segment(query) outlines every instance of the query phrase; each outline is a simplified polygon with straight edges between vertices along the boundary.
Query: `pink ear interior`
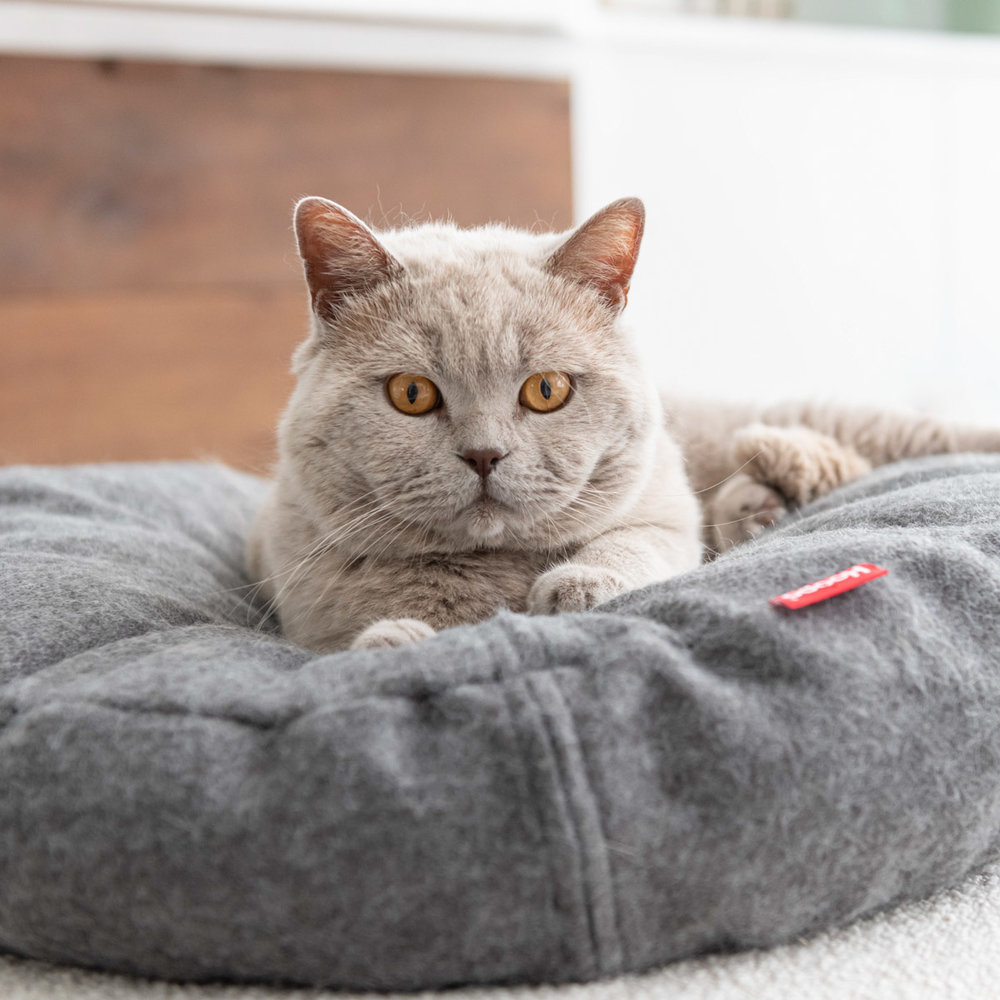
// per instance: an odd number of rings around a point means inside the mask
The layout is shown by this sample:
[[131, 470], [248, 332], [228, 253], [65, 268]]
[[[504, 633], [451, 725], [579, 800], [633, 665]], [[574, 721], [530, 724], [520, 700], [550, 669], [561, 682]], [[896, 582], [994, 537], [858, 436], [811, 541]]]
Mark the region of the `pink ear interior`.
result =
[[321, 198], [313, 197], [299, 201], [295, 211], [295, 230], [314, 309], [329, 319], [343, 299], [362, 292], [389, 278], [402, 268], [364, 223], [343, 207]]
[[551, 272], [596, 289], [612, 308], [620, 309], [624, 307], [643, 232], [645, 213], [643, 203], [638, 198], [625, 198], [608, 205], [580, 226], [552, 255], [548, 265]]

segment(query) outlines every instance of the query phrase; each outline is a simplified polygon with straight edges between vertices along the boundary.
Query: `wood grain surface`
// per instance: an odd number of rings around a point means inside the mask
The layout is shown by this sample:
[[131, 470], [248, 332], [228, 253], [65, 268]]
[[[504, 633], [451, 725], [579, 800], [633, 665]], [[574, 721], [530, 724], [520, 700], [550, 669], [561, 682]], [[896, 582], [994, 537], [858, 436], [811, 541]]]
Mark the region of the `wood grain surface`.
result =
[[207, 457], [264, 472], [272, 458], [274, 422], [289, 391], [288, 354], [305, 332], [306, 302], [290, 224], [291, 205], [303, 194], [320, 194], [340, 201], [376, 226], [449, 215], [463, 226], [490, 221], [563, 229], [571, 223], [568, 85], [555, 82], [2, 57], [0, 75], [0, 462], [58, 462]]

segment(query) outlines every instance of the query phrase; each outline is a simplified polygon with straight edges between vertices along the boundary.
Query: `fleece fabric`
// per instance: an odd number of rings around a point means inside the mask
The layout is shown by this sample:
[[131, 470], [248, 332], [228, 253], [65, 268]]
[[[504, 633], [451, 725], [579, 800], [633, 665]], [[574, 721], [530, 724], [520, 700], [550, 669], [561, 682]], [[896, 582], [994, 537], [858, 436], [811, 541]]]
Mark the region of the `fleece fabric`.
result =
[[[812, 937], [769, 949], [707, 955], [676, 962], [642, 974], [626, 975], [584, 984], [524, 986], [475, 986], [415, 993], [377, 994], [389, 1000], [889, 1000], [985, 1000], [996, 996], [1000, 972], [1000, 868], [993, 866], [925, 900], [906, 903]], [[177, 984], [0, 956], [0, 995], [6, 1000], [372, 1000], [374, 994], [259, 985]]]
[[[246, 980], [399, 990], [482, 983], [583, 981], [641, 970], [695, 954], [783, 943], [903, 900], [921, 898], [997, 858], [1000, 841], [1000, 673], [995, 639], [1000, 608], [1000, 459], [962, 456], [890, 467], [814, 505], [758, 542], [682, 577], [630, 594], [597, 612], [546, 618], [507, 615], [403, 649], [317, 656], [277, 636], [241, 569], [242, 539], [263, 487], [260, 481], [206, 464], [10, 469], [0, 475], [0, 578], [5, 607], [0, 650], [0, 948], [15, 955], [178, 980]], [[859, 562], [887, 566], [890, 576], [798, 612], [771, 607], [767, 598]]]

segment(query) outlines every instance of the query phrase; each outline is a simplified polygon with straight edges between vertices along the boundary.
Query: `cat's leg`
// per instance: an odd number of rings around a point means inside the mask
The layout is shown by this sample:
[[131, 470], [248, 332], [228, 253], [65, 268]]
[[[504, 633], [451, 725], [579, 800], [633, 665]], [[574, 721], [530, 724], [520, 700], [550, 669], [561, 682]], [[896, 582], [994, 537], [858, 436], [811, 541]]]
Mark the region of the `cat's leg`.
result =
[[741, 429], [734, 434], [734, 460], [751, 477], [774, 488], [792, 505], [801, 506], [861, 477], [871, 471], [871, 464], [854, 449], [830, 436], [804, 426], [778, 427], [757, 423]]
[[544, 563], [542, 557], [530, 553], [486, 550], [480, 552], [433, 555], [381, 562], [369, 560], [360, 567], [338, 604], [354, 625], [350, 649], [384, 648], [419, 642], [446, 628], [486, 620], [500, 609], [523, 610], [529, 586]]
[[770, 426], [807, 427], [830, 436], [851, 447], [874, 467], [912, 457], [960, 452], [1000, 452], [1000, 428], [968, 426], [933, 417], [908, 415], [871, 408], [846, 408], [815, 403], [785, 403], [769, 407], [755, 418]]
[[527, 609], [532, 615], [582, 611], [604, 603], [618, 595], [685, 572], [700, 564], [703, 552], [700, 532], [701, 510], [685, 476], [683, 454], [674, 440], [664, 433], [657, 442], [649, 479], [628, 513], [613, 527], [576, 548], [569, 560], [548, 569], [535, 579], [527, 596]]
[[707, 503], [705, 520], [710, 547], [720, 552], [757, 535], [765, 528], [781, 519], [789, 507], [801, 506], [868, 473], [872, 465], [852, 448], [827, 435], [803, 426], [779, 427], [756, 423], [739, 430], [733, 435], [733, 466], [741, 471], [730, 478]]
[[611, 530], [580, 548], [571, 560], [549, 569], [536, 579], [528, 595], [527, 608], [531, 614], [547, 614], [587, 610], [626, 592], [679, 574], [697, 566], [701, 558], [701, 547], [696, 530], [687, 527], [674, 529], [651, 526], [635, 526]]

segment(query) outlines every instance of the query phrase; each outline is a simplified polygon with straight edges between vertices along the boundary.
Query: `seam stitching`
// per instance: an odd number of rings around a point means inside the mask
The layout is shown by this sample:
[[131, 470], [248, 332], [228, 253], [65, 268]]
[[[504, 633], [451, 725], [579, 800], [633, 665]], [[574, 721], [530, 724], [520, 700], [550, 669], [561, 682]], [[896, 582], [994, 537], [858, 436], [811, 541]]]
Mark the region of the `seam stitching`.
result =
[[[573, 825], [574, 838], [581, 871], [581, 894], [585, 902], [587, 924], [593, 952], [600, 976], [614, 975], [622, 971], [622, 946], [606, 841], [592, 785], [585, 766], [574, 721], [559, 686], [551, 674], [526, 676], [527, 683], [540, 712], [569, 816]], [[588, 827], [598, 835], [588, 835]]]

